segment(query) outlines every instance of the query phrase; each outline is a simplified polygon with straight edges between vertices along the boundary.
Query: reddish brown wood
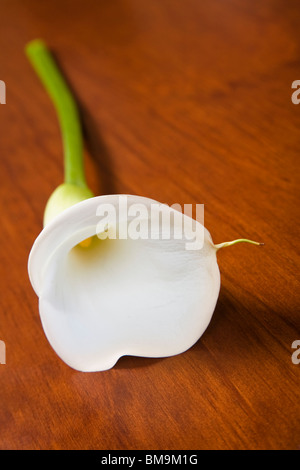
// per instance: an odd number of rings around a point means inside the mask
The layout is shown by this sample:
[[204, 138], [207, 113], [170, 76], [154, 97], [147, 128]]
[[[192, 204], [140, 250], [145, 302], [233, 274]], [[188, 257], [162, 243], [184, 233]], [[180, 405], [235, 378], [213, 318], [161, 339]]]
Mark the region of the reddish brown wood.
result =
[[[291, 83], [300, 77], [299, 0], [243, 0], [184, 0], [41, 1], [1, 0], [0, 77], [7, 84], [7, 104], [0, 107], [0, 207], [1, 211], [0, 252], [0, 339], [6, 342], [7, 365], [0, 365], [1, 398], [0, 403], [0, 449], [297, 449], [300, 445], [300, 365], [291, 363], [292, 342], [299, 338], [299, 199], [300, 107], [291, 102]], [[125, 357], [111, 370], [101, 373], [84, 374], [70, 369], [56, 355], [47, 342], [39, 320], [38, 302], [27, 277], [27, 258], [33, 242], [41, 229], [44, 206], [50, 193], [62, 180], [62, 147], [55, 111], [24, 55], [24, 44], [37, 36], [45, 39], [53, 50], [80, 103], [86, 138], [88, 180], [96, 193], [134, 193], [154, 198], [167, 203], [205, 203], [205, 222], [216, 243], [244, 236], [265, 242], [265, 248], [241, 245], [220, 252], [219, 261], [222, 277], [222, 288], [213, 320], [201, 340], [185, 354], [161, 360]]]

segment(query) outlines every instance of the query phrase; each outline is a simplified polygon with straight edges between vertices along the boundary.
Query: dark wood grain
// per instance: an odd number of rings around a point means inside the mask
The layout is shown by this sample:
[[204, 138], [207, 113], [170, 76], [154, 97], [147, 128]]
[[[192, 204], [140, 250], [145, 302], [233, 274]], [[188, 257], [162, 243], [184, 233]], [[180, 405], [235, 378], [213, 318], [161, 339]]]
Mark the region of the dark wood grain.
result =
[[[145, 0], [77, 1], [1, 0], [0, 77], [7, 85], [7, 105], [0, 105], [0, 197], [1, 219], [0, 242], [0, 339], [6, 342], [7, 365], [0, 365], [0, 449], [297, 449], [300, 445], [300, 366], [292, 363], [292, 341], [300, 339], [299, 256], [299, 205], [300, 107], [291, 102], [291, 83], [300, 77], [299, 0], [226, 0]], [[46, 340], [38, 315], [38, 302], [27, 277], [27, 259], [32, 244], [41, 229], [44, 206], [50, 194], [62, 180], [62, 153], [60, 133], [54, 109], [24, 55], [24, 44], [35, 37], [43, 37], [51, 47], [78, 100], [85, 132], [88, 181], [96, 193], [132, 193], [146, 196], [168, 203], [205, 203], [205, 223], [216, 243], [245, 236], [265, 243], [264, 248], [241, 245], [220, 252], [219, 261], [222, 277], [222, 288], [213, 320], [199, 342], [183, 355], [159, 360], [125, 357], [110, 371], [86, 374], [72, 370], [57, 357]]]

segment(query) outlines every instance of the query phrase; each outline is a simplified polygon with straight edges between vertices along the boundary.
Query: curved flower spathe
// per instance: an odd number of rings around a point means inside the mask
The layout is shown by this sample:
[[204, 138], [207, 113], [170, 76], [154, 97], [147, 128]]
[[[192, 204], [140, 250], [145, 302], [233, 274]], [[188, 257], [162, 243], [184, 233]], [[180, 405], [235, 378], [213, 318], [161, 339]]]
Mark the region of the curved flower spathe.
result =
[[[213, 244], [209, 232], [204, 228], [204, 244], [202, 250], [186, 250], [185, 240], [119, 239], [100, 239], [96, 236], [99, 219], [96, 212], [100, 205], [110, 203], [118, 211], [120, 195], [94, 197], [67, 209], [46, 226], [34, 243], [29, 259], [29, 274], [31, 282], [39, 298], [40, 316], [46, 336], [56, 353], [70, 366], [80, 371], [98, 371], [111, 368], [122, 355], [160, 357], [178, 354], [190, 348], [200, 337], [208, 326], [214, 310], [220, 289], [220, 276], [216, 258], [216, 248]], [[126, 196], [129, 204], [138, 203], [148, 207], [155, 201], [137, 196]], [[90, 246], [82, 248], [79, 243], [93, 236]], [[161, 206], [164, 211], [173, 212], [172, 208]]]

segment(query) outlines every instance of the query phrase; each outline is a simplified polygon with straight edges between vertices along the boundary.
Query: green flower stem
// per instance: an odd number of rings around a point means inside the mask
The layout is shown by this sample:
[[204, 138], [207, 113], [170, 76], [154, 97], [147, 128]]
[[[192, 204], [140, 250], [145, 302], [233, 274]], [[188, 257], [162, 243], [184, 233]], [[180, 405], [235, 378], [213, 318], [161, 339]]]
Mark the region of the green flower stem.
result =
[[26, 54], [53, 102], [58, 116], [62, 134], [64, 149], [64, 161], [65, 183], [85, 188], [87, 187], [84, 170], [83, 157], [83, 144], [82, 133], [77, 105], [50, 51], [42, 40], [32, 40], [26, 47]]

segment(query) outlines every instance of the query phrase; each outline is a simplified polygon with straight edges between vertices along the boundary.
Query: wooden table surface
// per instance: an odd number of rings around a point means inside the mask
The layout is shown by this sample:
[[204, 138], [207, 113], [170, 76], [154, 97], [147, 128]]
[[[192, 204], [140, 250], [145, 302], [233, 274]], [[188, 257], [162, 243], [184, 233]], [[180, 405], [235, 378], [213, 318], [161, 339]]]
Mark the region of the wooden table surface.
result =
[[[181, 449], [298, 449], [300, 445], [300, 366], [292, 362], [292, 342], [300, 340], [299, 299], [299, 204], [300, 106], [292, 103], [292, 82], [300, 78], [300, 5], [298, 0], [110, 0], [66, 0], [42, 2], [38, 0], [1, 0], [0, 61], [0, 79], [6, 83], [6, 104], [0, 107], [0, 203], [1, 207], [0, 256], [0, 338], [6, 345], [6, 364], [0, 365], [0, 449]], [[79, 103], [85, 133], [87, 178], [96, 194], [129, 193], [150, 197], [169, 204], [205, 203], [205, 223], [216, 243], [243, 237], [265, 242], [264, 248], [241, 244], [218, 253], [222, 287], [213, 319], [202, 338], [189, 350], [181, 355], [162, 359], [123, 357], [112, 370], [96, 373], [81, 373], [70, 368], [57, 357], [44, 335], [38, 312], [38, 300], [28, 280], [27, 261], [32, 244], [41, 229], [45, 202], [63, 177], [61, 136], [54, 108], [24, 54], [24, 46], [30, 39], [44, 38], [52, 49]]]

